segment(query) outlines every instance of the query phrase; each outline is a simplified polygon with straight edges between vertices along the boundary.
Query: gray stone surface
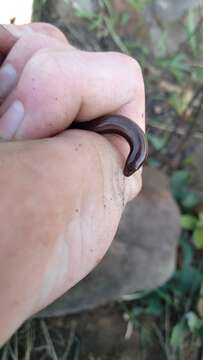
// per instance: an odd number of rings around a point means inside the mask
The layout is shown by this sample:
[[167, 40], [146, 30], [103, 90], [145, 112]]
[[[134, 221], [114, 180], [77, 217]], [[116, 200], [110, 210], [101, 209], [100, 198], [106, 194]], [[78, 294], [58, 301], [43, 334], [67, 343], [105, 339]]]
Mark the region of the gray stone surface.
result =
[[[182, 43], [187, 40], [187, 34], [185, 28], [185, 18], [189, 11], [197, 9], [200, 4], [199, 0], [155, 0], [145, 9], [146, 23], [148, 26], [151, 42], [151, 48], [155, 56], [164, 56], [169, 55], [177, 51]], [[195, 21], [197, 26], [199, 19], [198, 11], [196, 11]]]
[[172, 22], [176, 21], [182, 17], [183, 16], [190, 10], [200, 5], [200, 1], [198, 0], [156, 0], [154, 1], [153, 1], [150, 7], [151, 8], [151, 12], [154, 13], [155, 17], [159, 19], [162, 23], [163, 24], [166, 22]]
[[[115, 11], [122, 13], [126, 11], [131, 15], [129, 20], [125, 27], [121, 27], [120, 34], [122, 37], [136, 41], [138, 39], [151, 49], [155, 56], [166, 56], [172, 54], [178, 50], [181, 44], [187, 40], [187, 34], [185, 28], [185, 23], [186, 17], [189, 11], [194, 10], [194, 24], [197, 25], [200, 19], [200, 13], [199, 8], [201, 4], [200, 0], [154, 0], [149, 2], [145, 9], [144, 13], [133, 11], [127, 0], [112, 0]], [[68, 36], [72, 41], [72, 36], [77, 47], [79, 37], [79, 48], [82, 41], [85, 48], [89, 50], [92, 48], [88, 46], [89, 38], [92, 43], [94, 38], [98, 44], [98, 39], [94, 33], [88, 33], [87, 24], [82, 19], [75, 16], [75, 10], [79, 9], [84, 12], [92, 13], [98, 8], [99, 0], [46, 0], [44, 7], [45, 11], [41, 14], [47, 13], [41, 17], [43, 20], [50, 21], [64, 29], [68, 29]], [[96, 50], [95, 45], [92, 49]], [[84, 33], [87, 33], [87, 39]]]
[[69, 313], [76, 313], [85, 310], [94, 308], [112, 301], [120, 299], [123, 295], [131, 293], [137, 290], [147, 289], [151, 289], [163, 283], [172, 273], [174, 269], [177, 240], [179, 235], [179, 212], [176, 205], [169, 192], [167, 178], [160, 171], [149, 168], [145, 168], [144, 174], [143, 189], [140, 195], [127, 206], [122, 218], [115, 238], [110, 249], [100, 264], [84, 279], [61, 298], [40, 313], [40, 316], [55, 316]]
[[62, 21], [67, 22], [72, 21], [75, 16], [75, 12], [78, 10], [84, 13], [90, 13], [94, 12], [95, 8], [95, 3], [97, 2], [90, 0], [59, 0], [57, 1], [52, 1], [50, 8], [54, 9], [54, 12], [59, 16]]

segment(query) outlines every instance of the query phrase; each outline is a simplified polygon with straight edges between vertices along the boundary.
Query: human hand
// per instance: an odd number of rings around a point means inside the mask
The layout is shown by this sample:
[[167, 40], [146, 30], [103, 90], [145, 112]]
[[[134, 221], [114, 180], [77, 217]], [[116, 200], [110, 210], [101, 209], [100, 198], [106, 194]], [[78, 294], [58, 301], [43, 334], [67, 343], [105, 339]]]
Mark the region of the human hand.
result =
[[[74, 121], [90, 120], [102, 115], [111, 113], [126, 116], [137, 122], [140, 127], [144, 128], [144, 87], [140, 67], [134, 59], [120, 53], [93, 53], [77, 50], [70, 45], [60, 31], [49, 25], [41, 24], [33, 24], [25, 27], [7, 26], [7, 30], [0, 28], [0, 51], [6, 58], [0, 70], [0, 137], [6, 140], [15, 140], [0, 143], [0, 173], [1, 205], [0, 248], [0, 285], [1, 289], [0, 308], [0, 343], [4, 341], [24, 320], [47, 305], [65, 292], [87, 274], [101, 259], [109, 247], [114, 236], [125, 204], [139, 193], [141, 185], [141, 170], [129, 178], [123, 176], [123, 164], [129, 150], [125, 140], [114, 135], [103, 136], [93, 133], [76, 130], [63, 131]], [[21, 29], [22, 35], [14, 35]]]

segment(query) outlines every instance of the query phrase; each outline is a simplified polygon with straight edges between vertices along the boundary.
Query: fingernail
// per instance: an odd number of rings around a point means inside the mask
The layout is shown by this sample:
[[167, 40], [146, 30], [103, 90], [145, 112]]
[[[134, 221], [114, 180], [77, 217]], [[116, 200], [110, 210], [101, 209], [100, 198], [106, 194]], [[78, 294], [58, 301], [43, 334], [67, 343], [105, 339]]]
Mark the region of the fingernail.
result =
[[19, 38], [24, 35], [33, 33], [33, 32], [32, 28], [28, 25], [16, 26], [18, 25], [8, 24], [4, 24], [6, 25], [1, 25], [0, 29], [3, 30], [7, 31], [11, 36], [15, 36], [15, 37]]
[[10, 64], [4, 64], [0, 70], [0, 98], [3, 99], [5, 98], [14, 87], [16, 83], [17, 79], [17, 73], [14, 67]]
[[0, 119], [0, 137], [7, 140], [10, 140], [15, 134], [24, 118], [25, 112], [23, 104], [20, 101], [16, 100], [4, 114]]

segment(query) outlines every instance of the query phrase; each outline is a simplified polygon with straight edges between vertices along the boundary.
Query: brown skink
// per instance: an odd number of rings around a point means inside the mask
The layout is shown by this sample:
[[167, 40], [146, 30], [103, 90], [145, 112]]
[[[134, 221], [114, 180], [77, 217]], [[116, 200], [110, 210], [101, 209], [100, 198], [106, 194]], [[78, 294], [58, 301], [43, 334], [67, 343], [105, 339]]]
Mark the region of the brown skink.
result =
[[119, 135], [125, 138], [129, 144], [130, 148], [130, 151], [125, 164], [123, 173], [126, 177], [130, 176], [141, 167], [146, 158], [147, 154], [148, 148], [147, 140], [145, 135], [141, 128], [134, 122], [128, 118], [123, 116], [115, 115], [108, 116], [104, 116], [93, 120], [83, 122], [75, 123], [71, 127], [84, 130], [93, 131], [100, 134], [104, 134], [111, 133]]

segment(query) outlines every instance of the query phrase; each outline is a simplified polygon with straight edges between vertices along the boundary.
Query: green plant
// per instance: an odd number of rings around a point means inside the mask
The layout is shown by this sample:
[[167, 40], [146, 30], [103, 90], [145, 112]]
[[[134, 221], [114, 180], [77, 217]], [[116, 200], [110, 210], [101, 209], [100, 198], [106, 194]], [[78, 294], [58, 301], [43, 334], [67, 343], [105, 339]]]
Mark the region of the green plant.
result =
[[148, 132], [147, 137], [150, 144], [151, 142], [151, 144], [155, 149], [155, 150], [159, 151], [163, 150], [167, 141], [167, 136], [164, 136], [162, 137], [149, 133]]
[[170, 182], [171, 186], [171, 189], [173, 194], [183, 213], [187, 213], [193, 211], [193, 209], [197, 206], [199, 202], [199, 198], [197, 192], [193, 190], [191, 186], [193, 178], [192, 176], [192, 172], [186, 169], [181, 169], [176, 171], [172, 174]]
[[[163, 286], [153, 291], [140, 292], [123, 299], [133, 301], [133, 306], [126, 310], [130, 321], [132, 321], [136, 329], [140, 324], [141, 318], [143, 315], [152, 316], [156, 324], [156, 328], [162, 341], [162, 345], [164, 344], [167, 359], [171, 359], [169, 354], [174, 354], [181, 349], [181, 345], [183, 341], [188, 334], [196, 338], [203, 336], [203, 321], [198, 315], [196, 310], [199, 297], [200, 289], [203, 279], [203, 274], [200, 268], [195, 267], [193, 263], [194, 259], [194, 251], [192, 247], [189, 243], [187, 237], [182, 236], [180, 240], [180, 248], [182, 261], [180, 266], [176, 271], [172, 278]], [[163, 320], [167, 318], [167, 322]]]
[[203, 247], [203, 212], [201, 212], [197, 215], [199, 216], [195, 216], [190, 214], [183, 214], [181, 218], [181, 225], [183, 229], [188, 231], [192, 232], [192, 238], [194, 243], [196, 247], [202, 249]]
[[104, 32], [105, 32], [106, 25], [105, 25], [107, 21], [111, 24], [112, 27], [123, 26], [125, 26], [128, 21], [129, 21], [130, 15], [128, 12], [119, 13], [114, 11], [114, 10], [111, 4], [108, 0], [102, 0], [101, 4], [100, 5], [100, 9], [96, 12], [91, 12], [87, 11], [82, 8], [77, 4], [74, 5], [75, 13], [76, 16], [83, 19], [88, 20], [89, 24], [88, 25], [89, 30], [97, 30], [100, 34], [102, 27]]
[[78, 17], [89, 21], [89, 29], [92, 30], [99, 29], [101, 26], [103, 21], [103, 17], [101, 14], [87, 11], [83, 9], [78, 6], [75, 6], [75, 15]]
[[183, 80], [185, 76], [189, 75], [191, 72], [191, 66], [188, 57], [185, 53], [178, 52], [178, 53], [170, 57], [165, 58], [156, 60], [158, 66], [167, 72], [168, 72], [174, 77], [177, 82], [179, 82]]
[[128, 2], [133, 8], [135, 10], [139, 12], [144, 10], [145, 6], [152, 0], [128, 0]]
[[167, 42], [168, 34], [166, 30], [165, 30], [161, 33], [159, 42], [158, 47], [158, 52], [160, 57], [164, 56], [162, 55], [165, 54], [167, 49], [167, 44], [166, 46]]
[[196, 30], [196, 19], [195, 15], [194, 10], [190, 10], [192, 11], [189, 11], [186, 19], [185, 30], [187, 35], [188, 41], [189, 44], [193, 54], [196, 55], [197, 55], [198, 51], [198, 40]]
[[[203, 336], [203, 320], [197, 312], [197, 307], [200, 296], [200, 291], [203, 280], [202, 263], [196, 264], [195, 257], [195, 249], [190, 240], [192, 239], [196, 248], [203, 248], [203, 212], [196, 213], [195, 209], [198, 203], [198, 197], [196, 193], [192, 188], [193, 175], [190, 168], [177, 170], [171, 175], [171, 186], [173, 194], [179, 205], [182, 212], [181, 221], [182, 232], [179, 243], [179, 259], [178, 266], [172, 278], [166, 284], [155, 290], [136, 293], [123, 299], [129, 301], [133, 301], [133, 305], [129, 308], [127, 307], [128, 318], [133, 324], [137, 328], [141, 326], [142, 316], [149, 316], [153, 318], [154, 328], [159, 339], [161, 346], [165, 353], [167, 360], [181, 358], [182, 347], [188, 336], [195, 342]], [[155, 141], [155, 146], [161, 149], [163, 144]]]

